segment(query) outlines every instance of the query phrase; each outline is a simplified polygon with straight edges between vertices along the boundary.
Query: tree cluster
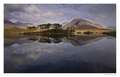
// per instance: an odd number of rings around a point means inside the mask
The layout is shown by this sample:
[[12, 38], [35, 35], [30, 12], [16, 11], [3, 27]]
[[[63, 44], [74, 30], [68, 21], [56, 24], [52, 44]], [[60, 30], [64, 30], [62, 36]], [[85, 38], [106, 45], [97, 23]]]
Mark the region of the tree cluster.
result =
[[35, 26], [31, 27], [27, 27], [28, 29], [33, 30], [39, 29], [43, 31], [41, 32], [45, 32], [46, 34], [46, 32], [53, 33], [62, 33], [73, 34], [75, 31], [75, 26], [71, 26], [69, 27], [65, 30], [64, 30], [60, 27], [62, 27], [62, 25], [58, 23], [50, 24], [52, 23], [48, 23], [46, 24], [41, 24], [36, 27]]
[[68, 34], [73, 34], [75, 31], [75, 26], [69, 26], [71, 27], [67, 27], [67, 29], [66, 29]]
[[52, 29], [56, 29], [56, 30], [60, 29], [62, 25], [61, 25], [57, 23], [53, 24], [47, 23], [49, 24], [44, 24], [38, 25], [39, 28], [43, 30], [48, 30], [49, 31], [50, 27]]

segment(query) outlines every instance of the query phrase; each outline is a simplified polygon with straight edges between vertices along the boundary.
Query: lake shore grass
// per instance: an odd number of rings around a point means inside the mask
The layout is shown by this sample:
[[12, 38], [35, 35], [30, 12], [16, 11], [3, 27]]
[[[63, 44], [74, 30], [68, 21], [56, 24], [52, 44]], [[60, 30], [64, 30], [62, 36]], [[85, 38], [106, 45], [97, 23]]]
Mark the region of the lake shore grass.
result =
[[[54, 32], [54, 30], [45, 31], [37, 30], [22, 29], [17, 28], [19, 29], [13, 28], [7, 28], [9, 29], [4, 29], [4, 36], [5, 38], [12, 37], [16, 37], [14, 36], [18, 37], [24, 35], [56, 35], [54, 34], [61, 35], [68, 35], [66, 30], [61, 30], [63, 29], [59, 30], [57, 31], [59, 32]], [[116, 37], [116, 30], [74, 30], [76, 31], [72, 34], [77, 35], [83, 35], [87, 34], [90, 35], [88, 34], [95, 35], [110, 35]]]

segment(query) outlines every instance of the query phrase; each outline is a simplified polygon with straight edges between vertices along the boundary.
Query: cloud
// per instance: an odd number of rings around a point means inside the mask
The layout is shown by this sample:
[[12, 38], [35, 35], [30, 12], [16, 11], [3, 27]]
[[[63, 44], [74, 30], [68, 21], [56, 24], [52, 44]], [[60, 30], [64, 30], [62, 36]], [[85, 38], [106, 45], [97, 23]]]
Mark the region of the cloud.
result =
[[17, 12], [24, 11], [24, 6], [26, 5], [22, 4], [4, 4], [4, 10], [8, 12]]
[[106, 19], [106, 15], [100, 14], [97, 16], [104, 19], [105, 17]]
[[114, 25], [115, 27], [116, 23], [116, 5], [114, 4], [5, 4], [4, 7], [5, 10], [4, 11], [5, 14], [4, 15], [5, 18], [4, 19], [20, 21], [20, 22], [24, 22], [36, 24], [39, 25], [37, 24], [50, 23], [59, 23], [61, 24], [65, 22], [69, 22], [76, 18], [85, 19], [92, 21], [93, 23], [97, 23], [104, 26], [109, 26]]
[[96, 4], [92, 6], [89, 10], [90, 13], [95, 14], [105, 14], [105, 13], [109, 14], [115, 12], [116, 12], [116, 5], [114, 4], [100, 4], [98, 5]]
[[37, 14], [41, 13], [41, 11], [37, 6], [32, 4], [33, 5], [29, 5], [29, 6], [24, 8], [24, 11], [30, 13], [36, 13]]

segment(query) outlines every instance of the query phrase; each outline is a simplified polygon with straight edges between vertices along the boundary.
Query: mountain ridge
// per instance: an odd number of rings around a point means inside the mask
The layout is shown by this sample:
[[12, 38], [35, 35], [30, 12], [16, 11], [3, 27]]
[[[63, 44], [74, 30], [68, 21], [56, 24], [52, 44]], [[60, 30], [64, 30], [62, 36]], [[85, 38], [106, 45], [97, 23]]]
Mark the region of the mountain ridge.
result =
[[18, 22], [13, 23], [13, 22], [8, 20], [4, 20], [4, 28], [18, 28], [27, 29], [25, 28], [34, 24], [31, 23], [23, 23], [18, 21]]
[[91, 22], [83, 19], [75, 19], [73, 20], [69, 23], [63, 26], [62, 28], [65, 29], [68, 27], [72, 26], [76, 26], [76, 30], [87, 29], [106, 29], [104, 27], [98, 24], [94, 23]]
[[109, 26], [105, 28], [112, 30], [116, 30], [116, 26]]

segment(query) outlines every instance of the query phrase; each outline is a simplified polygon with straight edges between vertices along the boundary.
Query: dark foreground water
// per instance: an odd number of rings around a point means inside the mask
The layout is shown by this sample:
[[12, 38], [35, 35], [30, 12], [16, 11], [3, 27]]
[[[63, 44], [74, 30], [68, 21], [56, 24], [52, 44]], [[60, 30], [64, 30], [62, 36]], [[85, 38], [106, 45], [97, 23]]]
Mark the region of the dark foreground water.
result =
[[7, 73], [116, 73], [116, 38], [111, 36], [106, 36], [98, 35], [100, 36], [94, 35], [82, 35], [80, 36], [76, 36], [71, 39], [72, 38], [65, 38], [67, 37], [61, 38], [56, 38], [37, 36], [32, 36], [14, 39], [10, 38], [5, 38], [4, 45], [4, 72]]

